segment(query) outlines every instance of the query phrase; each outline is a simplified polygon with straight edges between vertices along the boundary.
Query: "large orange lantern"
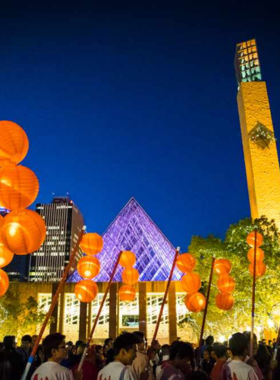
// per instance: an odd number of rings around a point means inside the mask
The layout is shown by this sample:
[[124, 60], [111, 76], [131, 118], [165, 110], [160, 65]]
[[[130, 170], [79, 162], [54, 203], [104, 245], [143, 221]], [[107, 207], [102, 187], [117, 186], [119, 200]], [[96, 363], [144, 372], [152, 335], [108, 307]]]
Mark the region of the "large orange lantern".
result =
[[136, 295], [136, 291], [132, 286], [128, 285], [124, 285], [120, 287], [119, 291], [119, 295], [120, 301], [134, 301]]
[[39, 188], [39, 183], [37, 178], [34, 172], [28, 168], [20, 165], [18, 166], [12, 164], [0, 169], [0, 204], [4, 207], [10, 210], [21, 209], [25, 208], [31, 205], [35, 200], [38, 194]]
[[206, 300], [203, 294], [197, 292], [193, 294], [192, 294], [187, 297], [186, 298], [185, 303], [187, 307], [190, 311], [199, 312], [205, 308], [206, 304]]
[[77, 266], [77, 270], [81, 277], [88, 279], [91, 279], [98, 275], [100, 271], [100, 263], [98, 259], [96, 257], [92, 256], [83, 256], [78, 262]]
[[0, 296], [4, 295], [6, 292], [9, 286], [9, 279], [7, 274], [1, 268], [0, 270]]
[[12, 163], [16, 164], [22, 161], [28, 152], [29, 144], [27, 136], [24, 130], [17, 124], [13, 122], [9, 121], [0, 121], [0, 166], [2, 167], [7, 164]]
[[228, 293], [219, 293], [216, 297], [216, 304], [219, 309], [224, 310], [230, 310], [232, 307], [234, 303], [234, 299], [232, 295]]
[[75, 285], [75, 294], [78, 299], [82, 302], [88, 303], [94, 300], [96, 297], [98, 293], [98, 288], [95, 282], [87, 279], [86, 280], [82, 280]]
[[46, 228], [45, 223], [41, 216], [37, 213], [33, 211], [27, 209], [25, 210], [13, 210], [10, 214], [6, 215], [4, 219], [4, 223], [1, 230], [1, 240], [6, 247], [11, 251], [19, 255], [23, 255], [34, 252], [39, 249], [43, 242], [45, 238], [46, 232]]
[[14, 253], [7, 249], [5, 245], [0, 241], [0, 268], [2, 268], [8, 265], [12, 260], [14, 256]]
[[[264, 259], [264, 251], [260, 248], [256, 248], [256, 261], [263, 261]], [[247, 255], [248, 260], [252, 263], [254, 262], [255, 248], [250, 248]]]
[[195, 267], [196, 263], [196, 259], [194, 258], [192, 254], [188, 253], [184, 253], [184, 254], [179, 255], [177, 259], [176, 264], [177, 267], [181, 272], [186, 273], [192, 272], [192, 271]]
[[120, 265], [124, 267], [125, 268], [131, 268], [136, 262], [136, 257], [134, 253], [130, 251], [123, 251], [120, 258]]
[[[256, 271], [255, 273], [256, 277], [260, 277], [264, 275], [266, 271], [266, 266], [263, 262], [259, 261], [257, 262], [256, 263]], [[251, 263], [249, 266], [249, 270], [252, 275], [254, 274], [254, 263]]]
[[229, 274], [231, 270], [231, 264], [229, 260], [225, 259], [216, 259], [214, 265], [214, 269], [215, 273], [219, 276], [227, 274]]
[[126, 268], [122, 273], [122, 281], [127, 284], [129, 285], [133, 285], [137, 283], [139, 279], [139, 273], [137, 269], [133, 268]]
[[230, 293], [234, 291], [235, 289], [235, 281], [231, 276], [227, 275], [222, 275], [224, 276], [220, 276], [217, 282], [217, 286], [221, 293]]
[[95, 255], [101, 252], [103, 248], [103, 240], [101, 236], [96, 233], [88, 233], [83, 235], [82, 240], [80, 244], [80, 246], [83, 252], [88, 255]]
[[[252, 247], [254, 247], [255, 241], [255, 233], [254, 231], [249, 234], [248, 235], [246, 239], [248, 245]], [[259, 247], [263, 245], [263, 236], [259, 233], [257, 232], [256, 246]]]
[[197, 293], [201, 286], [201, 280], [199, 274], [195, 273], [187, 273], [182, 277], [181, 282], [182, 288], [188, 293]]

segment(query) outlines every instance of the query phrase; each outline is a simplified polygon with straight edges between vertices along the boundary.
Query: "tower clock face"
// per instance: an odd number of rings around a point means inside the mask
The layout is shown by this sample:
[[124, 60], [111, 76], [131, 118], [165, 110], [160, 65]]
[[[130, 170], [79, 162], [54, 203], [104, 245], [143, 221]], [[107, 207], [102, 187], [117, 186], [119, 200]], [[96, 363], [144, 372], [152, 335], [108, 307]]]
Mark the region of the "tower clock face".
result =
[[249, 138], [251, 142], [255, 144], [262, 149], [264, 149], [269, 148], [270, 143], [275, 140], [274, 133], [271, 131], [261, 123], [259, 121], [254, 128], [249, 132]]

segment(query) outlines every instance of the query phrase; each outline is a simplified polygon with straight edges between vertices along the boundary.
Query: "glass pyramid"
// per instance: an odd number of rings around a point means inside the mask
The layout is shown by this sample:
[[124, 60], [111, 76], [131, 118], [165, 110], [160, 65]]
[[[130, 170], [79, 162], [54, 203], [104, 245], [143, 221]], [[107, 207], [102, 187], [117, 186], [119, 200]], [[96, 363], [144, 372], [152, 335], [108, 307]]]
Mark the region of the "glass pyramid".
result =
[[[101, 269], [99, 275], [93, 279], [97, 282], [108, 282], [114, 265], [121, 250], [129, 250], [135, 253], [136, 257], [136, 262], [135, 267], [139, 272], [140, 276], [139, 281], [167, 281], [172, 265], [175, 253], [175, 249], [169, 241], [150, 218], [136, 200], [132, 197], [124, 208], [120, 212], [113, 222], [112, 222], [103, 235], [104, 246], [102, 251], [97, 255], [101, 264]], [[76, 270], [69, 278], [67, 282], [77, 282], [82, 279]], [[114, 278], [114, 282], [121, 282], [121, 273], [123, 268], [119, 265]], [[175, 268], [172, 280], [179, 280], [183, 275]]]

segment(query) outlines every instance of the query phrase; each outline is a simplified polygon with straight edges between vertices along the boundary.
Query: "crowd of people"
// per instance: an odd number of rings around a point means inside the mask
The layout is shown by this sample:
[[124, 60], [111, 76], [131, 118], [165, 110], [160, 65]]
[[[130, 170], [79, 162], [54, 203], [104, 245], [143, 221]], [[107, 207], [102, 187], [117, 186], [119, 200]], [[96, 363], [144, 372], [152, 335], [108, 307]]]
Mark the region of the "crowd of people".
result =
[[[192, 344], [177, 339], [170, 345], [165, 344], [161, 346], [159, 342], [155, 341], [152, 346], [148, 347], [144, 334], [138, 331], [133, 333], [124, 332], [115, 339], [106, 339], [103, 345], [94, 345], [89, 348], [81, 371], [77, 371], [83, 353], [86, 347], [86, 343], [80, 340], [74, 344], [70, 341], [66, 342], [64, 335], [57, 333], [48, 335], [39, 346], [35, 357], [27, 377], [28, 380], [181, 380], [280, 380], [280, 348], [277, 353], [276, 341], [258, 341], [255, 335], [253, 345], [254, 352], [252, 357], [249, 356], [250, 338], [250, 333], [237, 333], [232, 335], [228, 342], [215, 342], [213, 337], [209, 336], [200, 348], [194, 348]], [[15, 336], [6, 336], [0, 346], [0, 380], [20, 380], [27, 362], [38, 336], [23, 335], [21, 343], [17, 348]], [[274, 357], [274, 351], [278, 354]]]

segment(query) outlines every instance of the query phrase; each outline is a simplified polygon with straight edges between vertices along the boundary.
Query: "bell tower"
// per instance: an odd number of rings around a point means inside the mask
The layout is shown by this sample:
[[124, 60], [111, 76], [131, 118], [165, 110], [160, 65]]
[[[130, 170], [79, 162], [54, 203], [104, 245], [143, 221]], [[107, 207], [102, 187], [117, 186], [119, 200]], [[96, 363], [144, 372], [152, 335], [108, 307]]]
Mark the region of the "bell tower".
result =
[[258, 53], [255, 39], [237, 44], [235, 58], [235, 69], [238, 86], [238, 90], [237, 99], [245, 162], [251, 214], [253, 219], [260, 217], [264, 215], [269, 219], [274, 219], [280, 231], [280, 173], [278, 156], [268, 96], [267, 92], [266, 83], [262, 79]]

